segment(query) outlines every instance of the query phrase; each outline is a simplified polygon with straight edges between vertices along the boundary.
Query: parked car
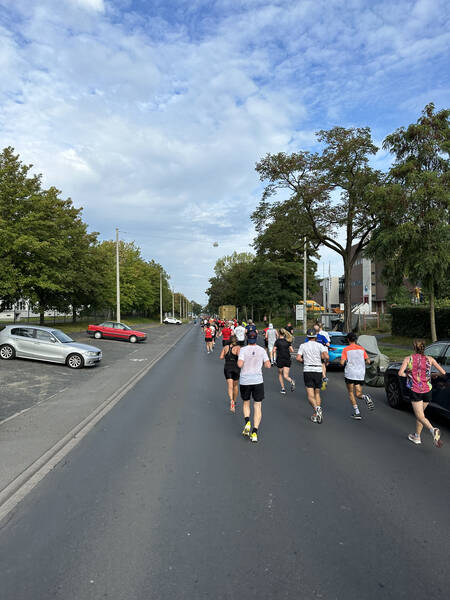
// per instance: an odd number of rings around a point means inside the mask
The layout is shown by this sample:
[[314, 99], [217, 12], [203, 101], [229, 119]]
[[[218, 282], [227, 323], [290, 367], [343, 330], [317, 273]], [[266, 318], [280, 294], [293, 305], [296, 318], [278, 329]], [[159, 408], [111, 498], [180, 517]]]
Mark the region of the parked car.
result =
[[166, 317], [163, 321], [163, 323], [168, 324], [174, 324], [181, 325], [182, 323], [182, 321], [176, 318], [172, 317]]
[[89, 366], [94, 366], [102, 360], [102, 353], [100, 349], [90, 345], [78, 343], [61, 331], [57, 329], [40, 326], [8, 325], [0, 333], [0, 359], [10, 360], [16, 357], [66, 364], [70, 368], [76, 369]]
[[328, 349], [329, 359], [329, 365], [340, 366], [340, 362], [342, 354], [343, 349], [348, 345], [347, 337], [346, 333], [332, 331], [328, 333], [330, 337], [330, 345]]
[[[433, 343], [425, 349], [425, 354], [434, 358], [442, 367], [446, 372], [446, 376], [437, 375], [436, 369], [432, 368], [432, 400], [430, 404], [436, 408], [448, 417], [450, 417], [450, 340], [442, 340]], [[395, 408], [399, 408], [410, 401], [410, 391], [406, 386], [407, 377], [398, 377], [398, 372], [401, 366], [401, 362], [394, 362], [389, 364], [384, 376], [385, 389], [388, 402], [391, 407]]]
[[105, 338], [110, 339], [116, 339], [125, 340], [133, 343], [146, 340], [147, 334], [133, 329], [123, 323], [109, 321], [96, 325], [89, 325], [88, 327], [87, 334], [97, 339]]

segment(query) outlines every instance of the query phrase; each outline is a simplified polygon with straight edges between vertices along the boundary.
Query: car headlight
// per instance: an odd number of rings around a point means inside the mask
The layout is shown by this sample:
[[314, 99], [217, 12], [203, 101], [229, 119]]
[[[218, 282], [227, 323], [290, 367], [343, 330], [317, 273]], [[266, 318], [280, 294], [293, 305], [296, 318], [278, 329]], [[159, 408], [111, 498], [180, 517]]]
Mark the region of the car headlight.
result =
[[88, 355], [86, 356], [97, 356], [98, 354], [97, 352], [93, 351], [89, 351], [85, 353]]

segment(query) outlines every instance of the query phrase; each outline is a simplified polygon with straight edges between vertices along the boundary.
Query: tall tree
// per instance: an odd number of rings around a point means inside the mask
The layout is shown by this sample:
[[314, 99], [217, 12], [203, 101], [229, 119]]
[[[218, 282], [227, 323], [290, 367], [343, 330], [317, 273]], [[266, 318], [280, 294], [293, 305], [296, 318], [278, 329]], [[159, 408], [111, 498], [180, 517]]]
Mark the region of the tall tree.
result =
[[330, 130], [323, 130], [318, 133], [318, 140], [326, 145], [320, 155], [307, 152], [300, 152], [289, 155], [282, 153], [267, 156], [257, 163], [256, 168], [262, 181], [268, 181], [262, 199], [263, 204], [280, 189], [290, 192], [290, 202], [296, 202], [299, 213], [303, 218], [302, 228], [313, 242], [327, 247], [339, 254], [343, 258], [344, 274], [346, 282], [344, 296], [345, 316], [345, 328], [351, 330], [351, 271], [356, 260], [369, 241], [369, 235], [376, 225], [376, 217], [373, 206], [374, 189], [382, 176], [369, 166], [369, 157], [377, 152], [377, 147], [373, 144], [369, 128], [350, 128], [336, 127]]
[[405, 276], [415, 283], [421, 283], [429, 298], [431, 338], [437, 340], [435, 320], [435, 298], [437, 289], [444, 289], [450, 273], [450, 164], [449, 159], [450, 145], [449, 108], [435, 113], [435, 106], [431, 103], [426, 106], [417, 122], [401, 128], [386, 137], [382, 146], [394, 154], [395, 161], [390, 170], [388, 182], [381, 191], [378, 207], [379, 222], [367, 250], [369, 254], [383, 262], [383, 277], [393, 287], [400, 286]]

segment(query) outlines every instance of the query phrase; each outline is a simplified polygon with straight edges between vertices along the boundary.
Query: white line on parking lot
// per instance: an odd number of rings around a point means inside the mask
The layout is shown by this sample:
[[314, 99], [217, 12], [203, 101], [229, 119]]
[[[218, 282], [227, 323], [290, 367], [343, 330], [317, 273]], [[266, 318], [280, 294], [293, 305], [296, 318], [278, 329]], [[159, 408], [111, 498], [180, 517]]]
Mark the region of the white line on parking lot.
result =
[[3, 489], [0, 493], [0, 522], [7, 516], [28, 493], [54, 468], [136, 384], [141, 379], [147, 374], [150, 369], [174, 347], [192, 328], [188, 328], [185, 332], [166, 348], [159, 353], [153, 360], [134, 375], [106, 400], [97, 407], [94, 411], [26, 469]]

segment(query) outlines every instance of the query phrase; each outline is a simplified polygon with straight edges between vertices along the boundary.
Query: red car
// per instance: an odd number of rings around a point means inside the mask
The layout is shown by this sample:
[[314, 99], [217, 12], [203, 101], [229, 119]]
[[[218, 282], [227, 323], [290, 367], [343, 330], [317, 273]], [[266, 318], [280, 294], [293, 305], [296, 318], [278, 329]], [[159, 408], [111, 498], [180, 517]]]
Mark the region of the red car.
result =
[[88, 335], [97, 339], [106, 338], [126, 340], [132, 343], [139, 341], [144, 341], [147, 337], [146, 333], [134, 330], [122, 323], [109, 321], [96, 325], [89, 325], [87, 331]]

